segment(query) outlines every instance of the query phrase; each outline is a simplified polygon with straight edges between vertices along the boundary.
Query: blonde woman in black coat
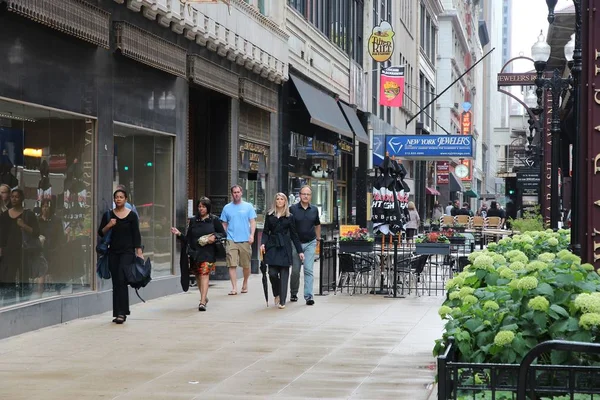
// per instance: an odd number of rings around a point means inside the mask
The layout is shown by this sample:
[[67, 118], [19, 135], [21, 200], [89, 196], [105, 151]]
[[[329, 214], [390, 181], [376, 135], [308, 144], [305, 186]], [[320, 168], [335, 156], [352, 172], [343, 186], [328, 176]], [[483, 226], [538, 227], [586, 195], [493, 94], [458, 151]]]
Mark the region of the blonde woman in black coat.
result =
[[289, 272], [293, 261], [292, 254], [292, 241], [301, 260], [304, 261], [304, 256], [302, 247], [296, 231], [296, 226], [293, 215], [289, 211], [287, 196], [282, 193], [276, 193], [273, 207], [268, 211], [265, 222], [262, 237], [261, 251], [264, 253], [264, 261], [269, 269], [269, 276], [271, 283], [276, 305], [281, 309], [285, 308], [286, 300], [288, 289]]

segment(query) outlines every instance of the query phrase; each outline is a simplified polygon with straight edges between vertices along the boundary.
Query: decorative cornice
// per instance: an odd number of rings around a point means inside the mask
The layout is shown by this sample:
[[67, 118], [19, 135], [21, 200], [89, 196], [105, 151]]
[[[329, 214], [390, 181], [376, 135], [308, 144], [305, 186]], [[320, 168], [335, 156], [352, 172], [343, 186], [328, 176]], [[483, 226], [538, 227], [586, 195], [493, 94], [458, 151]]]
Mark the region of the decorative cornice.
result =
[[65, 33], [107, 49], [109, 48], [110, 19], [109, 13], [83, 0], [6, 0], [7, 10], [18, 14], [49, 27]]
[[235, 5], [239, 9], [245, 12], [253, 17], [262, 24], [268, 27], [273, 30], [273, 32], [277, 34], [282, 38], [287, 41], [289, 39], [289, 35], [276, 24], [275, 22], [261, 14], [259, 10], [255, 7], [247, 3], [243, 0], [231, 0], [231, 3]]
[[113, 22], [115, 33], [116, 48], [120, 50], [123, 55], [145, 64], [183, 78], [186, 78], [187, 54], [185, 49], [169, 42], [132, 24], [122, 21]]

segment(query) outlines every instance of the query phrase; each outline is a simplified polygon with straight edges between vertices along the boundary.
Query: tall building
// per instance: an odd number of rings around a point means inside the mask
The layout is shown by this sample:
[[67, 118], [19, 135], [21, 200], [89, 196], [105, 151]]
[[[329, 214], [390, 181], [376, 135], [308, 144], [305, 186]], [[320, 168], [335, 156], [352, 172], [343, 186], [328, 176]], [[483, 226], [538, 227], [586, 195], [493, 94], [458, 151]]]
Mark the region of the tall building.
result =
[[[455, 159], [451, 161], [448, 183], [440, 185], [441, 199], [445, 201], [452, 200], [466, 201], [470, 199], [472, 208], [477, 207], [476, 200], [481, 190], [483, 175], [481, 154], [483, 150], [482, 139], [484, 115], [483, 102], [483, 94], [484, 70], [483, 65], [479, 64], [469, 71], [469, 68], [479, 61], [483, 55], [482, 44], [487, 45], [487, 31], [484, 20], [480, 28], [479, 13], [480, 2], [468, 2], [443, 0], [444, 11], [439, 18], [439, 63], [437, 67], [437, 83], [439, 91], [449, 87], [448, 91], [440, 97], [438, 104], [438, 123], [451, 134], [472, 134], [475, 141], [474, 160]], [[457, 164], [465, 164], [469, 173], [460, 177], [453, 172]]]
[[[504, 65], [511, 59], [512, 49], [511, 43], [512, 33], [512, 0], [502, 0], [502, 44], [501, 48], [502, 52], [502, 65]], [[501, 127], [509, 127], [509, 122], [508, 120], [511, 113], [510, 109], [512, 101], [508, 96], [502, 96], [500, 103], [501, 105]], [[497, 2], [485, 2], [484, 7], [495, 8], [500, 4]], [[508, 65], [505, 72], [512, 72], [512, 65]], [[497, 13], [493, 16], [497, 19]], [[499, 46], [499, 42], [494, 45]], [[494, 5], [488, 3], [490, 3], [497, 3]]]
[[[486, 22], [490, 38], [489, 44], [484, 48], [484, 52], [497, 48], [484, 61], [484, 70], [485, 82], [483, 98], [484, 109], [488, 111], [484, 114], [483, 145], [482, 161], [484, 174], [484, 181], [482, 196], [491, 199], [496, 192], [497, 154], [495, 150], [494, 129], [506, 127], [508, 96], [498, 92], [497, 83], [497, 75], [510, 56], [510, 50], [506, 53], [507, 45], [510, 49], [510, 40], [506, 40], [507, 29], [510, 33], [510, 25], [507, 21], [506, 14], [508, 0], [503, 2], [484, 2], [482, 6], [482, 17]], [[496, 107], [500, 103], [503, 107]]]
[[299, 192], [303, 185], [311, 185], [313, 203], [319, 208], [323, 233], [331, 237], [341, 224], [366, 224], [366, 204], [364, 196], [355, 193], [366, 193], [366, 181], [357, 177], [359, 158], [362, 149], [364, 163], [368, 141], [368, 136], [361, 120], [367, 110], [365, 86], [365, 77], [362, 66], [364, 59], [364, 24], [365, 6], [362, 0], [312, 0], [290, 0], [277, 3], [284, 16], [285, 29], [289, 37], [289, 79], [282, 87], [282, 108], [278, 168], [281, 172], [279, 187], [288, 193], [291, 204], [299, 200]]
[[95, 272], [95, 243], [99, 220], [112, 205], [112, 194], [118, 184], [127, 186], [130, 202], [137, 207], [145, 255], [152, 260], [154, 281], [143, 291], [146, 299], [179, 292], [179, 253], [169, 226], [185, 227], [187, 216], [194, 212], [194, 200], [205, 194], [213, 200], [213, 213], [218, 213], [230, 199], [229, 187], [236, 182], [244, 186], [246, 197], [255, 203], [258, 213], [264, 213], [266, 200], [279, 190], [278, 163], [281, 84], [288, 79], [288, 34], [282, 30], [284, 16], [279, 7], [280, 1], [231, 0], [229, 4], [186, 4], [179, 0], [139, 0], [123, 1], [47, 0], [42, 2], [3, 0], [0, 15], [0, 50], [8, 56], [0, 58], [0, 145], [2, 183], [24, 190], [24, 206], [39, 214], [48, 200], [51, 208], [40, 228], [48, 268], [32, 268], [31, 259], [20, 256], [21, 234], [7, 237], [8, 227], [0, 226], [0, 243], [5, 250], [9, 238], [15, 251], [4, 251], [0, 272], [0, 320], [0, 338], [111, 309], [111, 282], [99, 279]]

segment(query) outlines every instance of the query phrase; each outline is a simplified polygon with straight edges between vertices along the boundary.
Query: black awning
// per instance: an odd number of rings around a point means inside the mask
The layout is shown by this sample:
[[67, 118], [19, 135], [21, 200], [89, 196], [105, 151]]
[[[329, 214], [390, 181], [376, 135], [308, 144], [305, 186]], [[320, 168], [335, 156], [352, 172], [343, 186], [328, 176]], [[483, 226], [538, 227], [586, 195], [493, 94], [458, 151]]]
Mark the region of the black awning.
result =
[[341, 102], [337, 104], [339, 104], [351, 127], [358, 141], [368, 144], [369, 142], [369, 137], [367, 133], [361, 123], [357, 115], [355, 110], [351, 107]]
[[462, 192], [465, 190], [461, 180], [457, 177], [453, 171], [450, 171], [449, 176], [449, 188], [451, 192]]
[[312, 86], [308, 83], [294, 75], [290, 74], [290, 76], [311, 117], [310, 121], [311, 123], [347, 137], [353, 139], [354, 135], [347, 122], [335, 99], [324, 92]]

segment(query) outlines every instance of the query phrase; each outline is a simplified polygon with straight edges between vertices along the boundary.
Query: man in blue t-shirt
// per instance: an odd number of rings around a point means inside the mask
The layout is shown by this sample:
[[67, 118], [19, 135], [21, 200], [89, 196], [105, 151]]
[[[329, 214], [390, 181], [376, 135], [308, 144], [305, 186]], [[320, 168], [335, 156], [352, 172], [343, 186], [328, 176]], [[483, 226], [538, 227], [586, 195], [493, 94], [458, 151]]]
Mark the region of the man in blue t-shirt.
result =
[[232, 288], [228, 295], [237, 295], [237, 274], [236, 269], [238, 265], [243, 268], [243, 283], [241, 293], [248, 293], [248, 281], [251, 271], [251, 263], [252, 247], [256, 226], [256, 213], [252, 204], [242, 201], [242, 188], [238, 185], [234, 185], [231, 189], [232, 201], [224, 207], [220, 217], [227, 235], [228, 242], [227, 249], [227, 264], [229, 271]]

